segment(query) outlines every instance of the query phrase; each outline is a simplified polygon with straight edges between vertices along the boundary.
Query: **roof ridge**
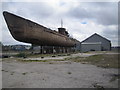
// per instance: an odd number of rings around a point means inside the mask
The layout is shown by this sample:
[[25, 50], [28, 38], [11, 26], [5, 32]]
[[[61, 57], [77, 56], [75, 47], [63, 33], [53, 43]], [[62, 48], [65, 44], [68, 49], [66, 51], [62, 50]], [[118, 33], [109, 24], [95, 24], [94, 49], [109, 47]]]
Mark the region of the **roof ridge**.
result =
[[81, 42], [81, 43], [87, 40], [92, 37], [92, 36], [97, 35], [102, 38], [110, 42], [111, 42], [111, 41], [100, 35], [96, 33], [93, 34]]

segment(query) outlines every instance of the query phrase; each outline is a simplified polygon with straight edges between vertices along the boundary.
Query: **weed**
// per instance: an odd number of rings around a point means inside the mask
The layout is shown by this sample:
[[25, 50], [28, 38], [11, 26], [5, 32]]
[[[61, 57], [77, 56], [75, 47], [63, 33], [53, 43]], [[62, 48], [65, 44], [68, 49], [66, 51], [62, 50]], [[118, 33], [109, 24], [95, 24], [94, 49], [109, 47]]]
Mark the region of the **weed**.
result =
[[115, 74], [113, 75], [112, 76], [112, 77], [110, 81], [111, 82], [116, 81], [114, 80], [120, 79], [120, 74]]
[[67, 54], [67, 56], [70, 56], [72, 54]]
[[22, 75], [26, 75], [27, 73], [28, 72], [24, 72], [23, 74], [22, 72]]
[[68, 72], [68, 74], [73, 74], [70, 72]]
[[92, 85], [96, 88], [98, 89], [96, 90], [104, 90], [104, 87], [100, 85], [99, 85], [96, 83], [95, 83]]
[[53, 62], [49, 62], [49, 64], [55, 64]]
[[0, 71], [4, 71], [6, 70], [2, 70]]
[[45, 57], [40, 57], [43, 58]]
[[52, 57], [56, 57], [54, 54]]
[[13, 73], [10, 74], [13, 75]]

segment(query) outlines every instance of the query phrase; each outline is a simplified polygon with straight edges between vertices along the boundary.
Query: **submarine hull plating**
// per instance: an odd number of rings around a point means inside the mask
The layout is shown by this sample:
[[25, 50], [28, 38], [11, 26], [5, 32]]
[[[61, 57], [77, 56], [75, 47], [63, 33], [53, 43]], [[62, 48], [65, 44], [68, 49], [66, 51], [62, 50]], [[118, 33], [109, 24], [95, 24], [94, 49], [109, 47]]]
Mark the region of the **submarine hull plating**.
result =
[[41, 25], [31, 21], [15, 15], [11, 13], [4, 11], [3, 14], [9, 30], [14, 39], [15, 39], [21, 42], [30, 43], [38, 45], [46, 46], [44, 45], [51, 46], [58, 46], [67, 47], [71, 47], [75, 45], [75, 39], [71, 38], [61, 34], [56, 31], [51, 30]]

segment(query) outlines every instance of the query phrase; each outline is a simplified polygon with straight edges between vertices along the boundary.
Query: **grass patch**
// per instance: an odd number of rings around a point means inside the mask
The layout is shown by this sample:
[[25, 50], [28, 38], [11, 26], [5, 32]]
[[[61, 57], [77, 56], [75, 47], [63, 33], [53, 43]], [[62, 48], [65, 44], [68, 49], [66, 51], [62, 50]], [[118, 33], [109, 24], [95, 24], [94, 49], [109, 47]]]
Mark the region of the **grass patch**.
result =
[[74, 62], [80, 62], [84, 64], [86, 64], [86, 63], [95, 65], [99, 67], [108, 68], [120, 68], [120, 64], [119, 66], [120, 62], [119, 64], [118, 59], [119, 54], [98, 54], [100, 55], [95, 55], [87, 57], [82, 58], [84, 57], [76, 57], [66, 58], [66, 60], [70, 60]]
[[13, 57], [15, 58], [5, 58], [1, 60], [4, 61], [13, 61], [26, 62], [45, 62], [58, 61], [65, 61], [65, 59], [54, 59], [42, 60], [29, 60], [31, 59], [27, 60], [26, 60], [23, 58]]
[[65, 59], [55, 59], [43, 60], [30, 60], [18, 59], [19, 61], [24, 62], [45, 62], [58, 61], [65, 61]]
[[76, 62], [82, 62], [85, 58], [77, 56], [78, 57], [70, 57], [63, 59], [66, 60], [70, 60]]
[[34, 57], [36, 58], [38, 57], [45, 58], [43, 57], [53, 56], [53, 54], [28, 54], [27, 56], [31, 58], [35, 58]]
[[27, 57], [33, 58], [36, 57], [49, 57], [47, 56], [51, 57], [64, 56], [70, 56], [72, 54], [69, 53], [65, 54], [67, 53], [63, 53], [59, 54], [27, 54]]
[[48, 62], [48, 60], [20, 60], [18, 61], [27, 62]]
[[97, 65], [98, 67], [109, 68], [120, 68], [118, 60], [118, 54], [104, 54], [100, 55], [94, 55], [87, 58], [84, 60], [94, 65]]
[[26, 58], [27, 56], [27, 54], [26, 54], [22, 52], [23, 53], [19, 53], [14, 56], [19, 57], [21, 57]]

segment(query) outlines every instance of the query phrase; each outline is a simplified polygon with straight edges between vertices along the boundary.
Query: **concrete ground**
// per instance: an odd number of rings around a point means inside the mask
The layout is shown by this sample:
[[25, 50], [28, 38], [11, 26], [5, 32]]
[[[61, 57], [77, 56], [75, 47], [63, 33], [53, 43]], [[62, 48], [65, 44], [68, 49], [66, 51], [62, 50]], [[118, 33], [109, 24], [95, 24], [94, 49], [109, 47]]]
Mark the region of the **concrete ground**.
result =
[[[20, 62], [14, 59], [13, 57], [13, 60], [6, 60], [2, 62], [2, 87], [5, 88], [97, 88], [101, 87], [108, 88], [118, 88], [118, 80], [114, 80], [112, 81], [113, 76], [111, 75], [118, 74], [118, 69], [109, 69], [97, 67], [93, 65], [77, 63], [76, 62], [64, 61], [53, 61], [58, 63], [39, 62]], [[88, 56], [93, 54], [85, 54], [86, 57], [86, 55]], [[79, 54], [75, 54], [73, 56], [77, 55]], [[80, 53], [79, 55], [81, 55]], [[84, 56], [83, 54], [82, 56]]]

